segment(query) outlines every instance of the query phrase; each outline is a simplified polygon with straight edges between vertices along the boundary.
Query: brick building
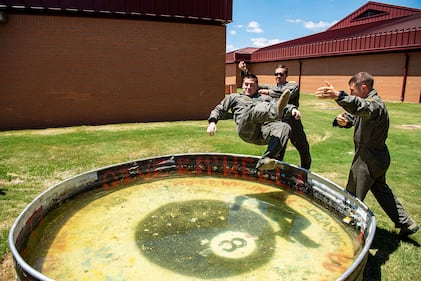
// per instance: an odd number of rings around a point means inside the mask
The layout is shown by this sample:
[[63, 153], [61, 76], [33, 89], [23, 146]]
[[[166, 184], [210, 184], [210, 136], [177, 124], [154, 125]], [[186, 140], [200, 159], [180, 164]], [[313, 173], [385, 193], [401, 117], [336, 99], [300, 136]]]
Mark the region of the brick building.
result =
[[69, 0], [43, 1], [29, 0], [0, 0], [0, 86], [0, 130], [105, 124], [114, 123], [206, 119], [211, 106], [220, 101], [224, 91], [224, 74], [226, 26], [232, 19], [232, 0], [106, 0], [81, 1]]
[[[327, 80], [331, 82], [339, 89], [348, 89], [347, 83], [350, 77], [357, 72], [364, 71], [371, 73], [375, 79], [375, 87], [385, 100], [421, 103], [421, 10], [370, 1], [328, 29], [323, 32], [277, 44], [258, 49], [246, 48], [231, 52], [226, 54], [226, 84], [241, 86], [240, 73], [236, 66], [239, 61], [245, 60], [250, 71], [258, 75], [260, 83], [269, 84], [274, 84], [273, 71], [278, 64], [285, 64], [289, 66], [289, 81], [295, 80], [300, 83], [300, 90], [304, 93], [312, 93]], [[236, 87], [225, 87], [231, 90]]]

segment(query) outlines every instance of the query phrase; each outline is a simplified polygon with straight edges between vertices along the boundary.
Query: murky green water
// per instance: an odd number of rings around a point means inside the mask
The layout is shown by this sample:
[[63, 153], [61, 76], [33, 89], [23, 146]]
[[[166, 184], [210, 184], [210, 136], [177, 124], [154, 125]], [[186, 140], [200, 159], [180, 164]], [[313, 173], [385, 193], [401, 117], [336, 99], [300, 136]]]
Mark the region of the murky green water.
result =
[[48, 277], [59, 280], [184, 280], [334, 280], [344, 272], [354, 260], [354, 242], [338, 222], [323, 210], [303, 198], [264, 184], [241, 180], [205, 177], [182, 177], [157, 180], [110, 191], [94, 191], [83, 194], [74, 200], [70, 200], [48, 214], [30, 238], [27, 251], [23, 255], [27, 262]]

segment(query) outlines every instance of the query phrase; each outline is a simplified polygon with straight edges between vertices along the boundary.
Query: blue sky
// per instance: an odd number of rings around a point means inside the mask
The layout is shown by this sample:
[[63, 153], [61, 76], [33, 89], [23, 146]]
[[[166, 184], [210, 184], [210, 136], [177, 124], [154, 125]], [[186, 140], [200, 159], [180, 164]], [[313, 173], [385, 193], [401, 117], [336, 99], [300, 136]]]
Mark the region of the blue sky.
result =
[[[282, 0], [233, 0], [233, 22], [227, 25], [227, 29], [226, 48], [227, 52], [246, 47], [262, 47], [294, 39], [324, 31], [333, 24], [347, 16], [367, 3], [367, 0], [292, 0], [288, 1]], [[378, 2], [395, 5], [421, 9], [421, 0], [383, 0]]]

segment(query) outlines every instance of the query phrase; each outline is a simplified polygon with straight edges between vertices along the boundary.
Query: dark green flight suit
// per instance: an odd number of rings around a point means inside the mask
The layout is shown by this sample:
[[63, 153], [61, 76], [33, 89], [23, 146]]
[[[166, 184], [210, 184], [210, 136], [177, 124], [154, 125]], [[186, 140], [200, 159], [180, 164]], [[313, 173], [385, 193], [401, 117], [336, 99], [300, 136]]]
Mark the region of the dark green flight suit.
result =
[[[299, 153], [300, 157], [301, 164], [300, 166], [306, 169], [310, 169], [311, 163], [310, 147], [302, 124], [301, 119], [297, 120], [296, 121], [295, 117], [288, 114], [285, 114], [282, 119], [282, 120], [290, 125], [291, 129], [290, 141], [296, 148]], [[294, 82], [288, 82], [280, 86], [261, 86], [261, 88], [265, 88], [269, 90], [269, 95], [275, 99], [279, 98], [283, 91], [289, 89], [291, 93], [288, 104], [293, 105], [297, 108], [299, 107], [299, 98], [300, 96], [298, 84]], [[285, 153], [286, 147], [283, 148], [277, 158], [278, 160], [283, 161]]]
[[[392, 191], [386, 182], [386, 173], [390, 163], [390, 157], [388, 149], [385, 143], [388, 135], [389, 123], [389, 117], [387, 109], [384, 103], [375, 90], [372, 90], [365, 99], [355, 96], [350, 96], [341, 91], [339, 97], [336, 101], [346, 112], [346, 117], [349, 121], [346, 128], [354, 126], [354, 138], [355, 154], [352, 162], [346, 190], [363, 200], [370, 189], [376, 199], [389, 217], [395, 224], [396, 228], [408, 227], [413, 223], [399, 201], [394, 195]], [[333, 125], [341, 127], [334, 119]]]
[[257, 93], [252, 96], [248, 96], [242, 93], [234, 93], [227, 96], [212, 110], [208, 119], [209, 122], [218, 122], [230, 109], [232, 113], [234, 121], [237, 126], [237, 131], [241, 139], [249, 143], [260, 145], [269, 145], [265, 155], [273, 159], [287, 143], [290, 135], [291, 129], [289, 125], [279, 120], [279, 116], [276, 110], [275, 101], [269, 96], [265, 95], [261, 95]]

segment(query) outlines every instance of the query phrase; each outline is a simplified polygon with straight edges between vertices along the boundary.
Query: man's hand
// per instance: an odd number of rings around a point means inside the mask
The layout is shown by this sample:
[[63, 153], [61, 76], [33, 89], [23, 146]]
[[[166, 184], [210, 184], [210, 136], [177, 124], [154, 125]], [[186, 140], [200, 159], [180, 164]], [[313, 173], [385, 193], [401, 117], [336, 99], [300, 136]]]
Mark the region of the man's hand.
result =
[[238, 63], [238, 68], [243, 71], [246, 71], [247, 70], [247, 66], [245, 62], [244, 61], [240, 61], [239, 65]]
[[317, 97], [321, 99], [334, 99], [338, 98], [339, 94], [339, 92], [335, 90], [332, 84], [329, 83], [331, 82], [325, 81], [325, 86], [319, 87], [315, 93], [316, 97]]
[[258, 92], [260, 94], [269, 95], [269, 90], [267, 89], [259, 89]]
[[294, 108], [292, 110], [292, 117], [293, 115], [296, 120], [300, 120], [301, 118], [301, 113], [298, 109]]
[[339, 126], [344, 127], [348, 124], [348, 120], [345, 116], [345, 113], [343, 113], [339, 114], [336, 118], [336, 120]]
[[212, 136], [216, 133], [217, 129], [216, 123], [214, 122], [210, 122], [208, 127], [207, 130], [208, 134], [211, 136]]

